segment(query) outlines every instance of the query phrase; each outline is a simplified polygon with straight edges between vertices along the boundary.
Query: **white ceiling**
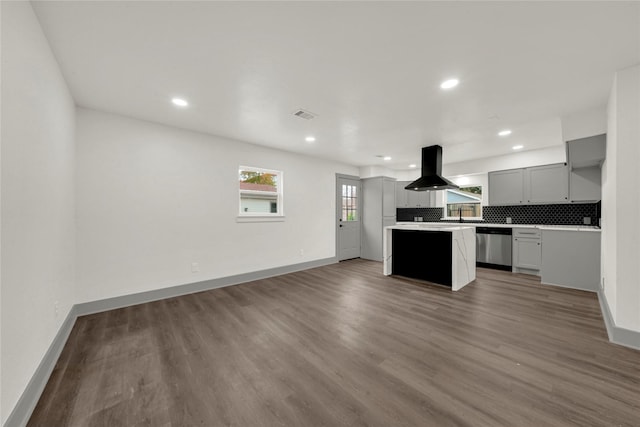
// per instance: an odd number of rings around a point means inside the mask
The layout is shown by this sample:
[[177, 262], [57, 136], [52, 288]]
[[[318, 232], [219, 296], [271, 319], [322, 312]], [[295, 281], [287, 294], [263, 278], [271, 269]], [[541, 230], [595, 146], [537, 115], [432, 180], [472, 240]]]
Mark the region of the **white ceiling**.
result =
[[[395, 169], [406, 169], [409, 163], [419, 163], [421, 146], [442, 144], [445, 164], [511, 152], [511, 145], [522, 144], [529, 150], [561, 144], [560, 116], [606, 104], [614, 71], [640, 62], [640, 2], [290, 2], [32, 2], [78, 105], [358, 165], [383, 165]], [[460, 86], [449, 91], [440, 90], [439, 83], [450, 76], [460, 78]], [[299, 107], [319, 115], [309, 122], [291, 115]], [[190, 107], [179, 110], [169, 102], [175, 95], [189, 100]], [[496, 133], [505, 127], [514, 130], [509, 138], [499, 138]], [[318, 138], [313, 144], [303, 141], [308, 134]], [[387, 163], [375, 155], [390, 155], [394, 159]]]

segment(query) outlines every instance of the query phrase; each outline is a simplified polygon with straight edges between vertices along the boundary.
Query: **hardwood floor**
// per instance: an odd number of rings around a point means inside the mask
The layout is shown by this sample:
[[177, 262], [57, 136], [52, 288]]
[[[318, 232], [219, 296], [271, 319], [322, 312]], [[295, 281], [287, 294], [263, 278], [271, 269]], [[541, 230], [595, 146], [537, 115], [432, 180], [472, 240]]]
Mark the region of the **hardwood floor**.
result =
[[29, 426], [329, 426], [350, 425], [393, 426], [640, 426], [640, 352], [608, 343], [596, 294], [540, 285], [536, 277], [479, 269], [477, 281], [456, 293], [435, 285], [383, 276], [381, 263], [356, 260], [258, 281], [97, 314], [79, 318], [30, 422]]

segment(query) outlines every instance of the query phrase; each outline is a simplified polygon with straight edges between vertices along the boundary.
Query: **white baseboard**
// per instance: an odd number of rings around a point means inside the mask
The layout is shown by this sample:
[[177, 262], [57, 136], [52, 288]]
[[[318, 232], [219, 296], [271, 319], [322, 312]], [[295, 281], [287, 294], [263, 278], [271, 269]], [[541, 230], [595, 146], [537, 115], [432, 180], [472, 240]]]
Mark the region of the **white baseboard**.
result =
[[640, 332], [627, 329], [616, 326], [613, 318], [609, 309], [609, 306], [604, 292], [598, 291], [597, 293], [604, 321], [609, 339], [613, 343], [639, 350], [640, 350]]
[[74, 325], [77, 318], [74, 305], [68, 314], [51, 344], [19, 399], [14, 408], [5, 422], [3, 427], [21, 427], [26, 425], [45, 387], [63, 349]]

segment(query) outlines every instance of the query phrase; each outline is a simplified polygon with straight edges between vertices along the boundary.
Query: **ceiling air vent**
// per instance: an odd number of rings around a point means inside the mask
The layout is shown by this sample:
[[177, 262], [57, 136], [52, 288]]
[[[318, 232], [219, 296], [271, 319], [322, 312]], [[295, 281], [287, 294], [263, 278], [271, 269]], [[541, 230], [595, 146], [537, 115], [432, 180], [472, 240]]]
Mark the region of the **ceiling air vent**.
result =
[[302, 109], [298, 109], [292, 114], [295, 116], [308, 120], [310, 120], [316, 117], [316, 114], [313, 113]]

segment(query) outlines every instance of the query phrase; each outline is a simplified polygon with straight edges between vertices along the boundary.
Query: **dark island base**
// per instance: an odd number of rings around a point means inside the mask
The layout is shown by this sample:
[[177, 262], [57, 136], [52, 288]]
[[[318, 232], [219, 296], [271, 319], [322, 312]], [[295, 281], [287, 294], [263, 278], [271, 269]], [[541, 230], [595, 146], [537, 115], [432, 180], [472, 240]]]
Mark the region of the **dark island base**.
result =
[[512, 267], [503, 265], [488, 263], [480, 262], [476, 262], [477, 267], [493, 269], [507, 271], [512, 271]]
[[426, 281], [451, 287], [452, 283], [452, 234], [448, 232], [436, 231], [393, 230], [392, 239], [392, 274]]

